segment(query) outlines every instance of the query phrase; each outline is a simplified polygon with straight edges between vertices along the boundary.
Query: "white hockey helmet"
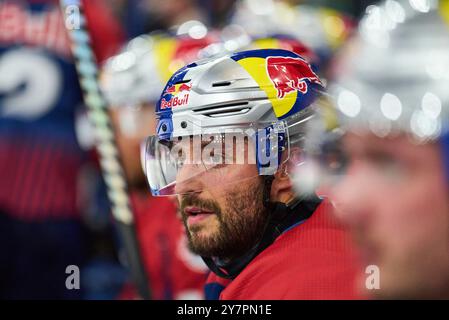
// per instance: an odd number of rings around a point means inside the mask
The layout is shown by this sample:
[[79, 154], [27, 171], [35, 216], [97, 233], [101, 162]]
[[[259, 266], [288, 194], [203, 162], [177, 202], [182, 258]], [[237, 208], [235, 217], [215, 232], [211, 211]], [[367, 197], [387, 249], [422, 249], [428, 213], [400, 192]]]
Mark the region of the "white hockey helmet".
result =
[[[193, 63], [181, 69], [173, 75], [167, 84], [158, 103], [156, 112], [158, 121], [157, 135], [148, 137], [145, 154], [145, 170], [153, 195], [168, 195], [189, 192], [200, 192], [202, 187], [198, 185], [185, 191], [178, 185], [208, 172], [218, 187], [222, 182], [224, 175], [230, 174], [234, 165], [255, 164], [255, 175], [273, 175], [282, 163], [290, 157], [293, 144], [300, 141], [304, 127], [303, 123], [312, 117], [314, 104], [323, 96], [324, 88], [321, 81], [304, 58], [290, 51], [273, 49], [246, 51]], [[236, 177], [232, 183], [238, 183], [241, 179], [254, 178], [254, 176]]]

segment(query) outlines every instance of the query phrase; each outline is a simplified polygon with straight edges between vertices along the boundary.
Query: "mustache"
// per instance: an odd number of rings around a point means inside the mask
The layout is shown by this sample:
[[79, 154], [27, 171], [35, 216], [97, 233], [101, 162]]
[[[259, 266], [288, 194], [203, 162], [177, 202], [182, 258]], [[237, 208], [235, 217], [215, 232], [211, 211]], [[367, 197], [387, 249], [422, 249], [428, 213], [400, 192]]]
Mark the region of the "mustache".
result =
[[221, 209], [217, 202], [213, 200], [205, 199], [200, 199], [197, 195], [193, 194], [190, 194], [182, 196], [180, 203], [180, 210], [183, 216], [185, 214], [184, 209], [189, 206], [194, 206], [200, 208], [204, 210], [212, 211], [219, 217], [221, 217]]

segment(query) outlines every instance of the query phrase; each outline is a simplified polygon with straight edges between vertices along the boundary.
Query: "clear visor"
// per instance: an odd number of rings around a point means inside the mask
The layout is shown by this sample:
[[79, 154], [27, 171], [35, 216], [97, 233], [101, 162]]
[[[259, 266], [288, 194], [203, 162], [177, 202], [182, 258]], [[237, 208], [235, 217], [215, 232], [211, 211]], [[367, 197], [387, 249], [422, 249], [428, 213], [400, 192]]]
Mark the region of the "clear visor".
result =
[[328, 196], [330, 188], [337, 184], [346, 173], [347, 163], [347, 158], [342, 145], [342, 141], [345, 132], [341, 125], [339, 117], [330, 101], [321, 99], [319, 106], [316, 110], [314, 117], [306, 124], [303, 149], [304, 154], [303, 161], [300, 165], [296, 167], [294, 172], [291, 176], [298, 192], [308, 195], [316, 193], [321, 196]]
[[294, 182], [298, 190], [306, 194], [312, 194], [316, 193], [321, 196], [328, 196], [332, 188], [336, 186], [347, 173], [348, 159], [343, 146], [342, 139], [345, 135], [343, 130], [336, 129], [325, 133], [317, 138], [322, 140], [312, 147], [308, 146], [305, 150], [305, 160], [302, 166], [297, 167], [293, 176]]
[[178, 137], [169, 140], [161, 139], [157, 136], [151, 136], [147, 138], [143, 152], [142, 159], [147, 179], [154, 196], [165, 196], [194, 193], [221, 188], [225, 185], [235, 184], [258, 176], [274, 174], [282, 161], [286, 161], [284, 154], [289, 155], [288, 130], [284, 123], [280, 122], [266, 128], [258, 129], [254, 126], [243, 128], [236, 128], [195, 135]]

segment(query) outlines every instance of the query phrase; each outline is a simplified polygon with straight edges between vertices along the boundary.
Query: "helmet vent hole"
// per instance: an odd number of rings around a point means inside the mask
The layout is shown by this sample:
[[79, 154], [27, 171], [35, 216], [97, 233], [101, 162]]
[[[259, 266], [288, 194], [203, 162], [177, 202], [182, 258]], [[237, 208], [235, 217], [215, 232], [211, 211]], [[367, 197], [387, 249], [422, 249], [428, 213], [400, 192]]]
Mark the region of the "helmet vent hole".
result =
[[179, 84], [183, 84], [188, 83], [192, 80], [189, 79], [188, 80], [184, 80], [178, 81], [174, 84], [176, 85]]
[[212, 87], [223, 87], [230, 86], [231, 84], [231, 82], [229, 81], [223, 81], [221, 82], [217, 82], [212, 84]]
[[248, 101], [241, 101], [241, 102], [229, 104], [226, 104], [211, 106], [200, 109], [194, 111], [195, 113], [210, 117], [216, 117], [229, 116], [243, 114], [249, 112], [251, 108]]

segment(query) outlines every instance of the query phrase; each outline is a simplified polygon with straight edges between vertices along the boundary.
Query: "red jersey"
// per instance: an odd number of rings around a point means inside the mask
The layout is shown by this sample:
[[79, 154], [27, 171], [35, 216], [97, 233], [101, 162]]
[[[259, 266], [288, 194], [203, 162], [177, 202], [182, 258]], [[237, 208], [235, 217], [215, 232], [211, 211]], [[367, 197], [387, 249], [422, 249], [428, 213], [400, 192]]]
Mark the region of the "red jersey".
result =
[[328, 202], [323, 202], [317, 209], [312, 216], [302, 223], [298, 224], [287, 230], [281, 235], [268, 247], [252, 260], [242, 272], [233, 281], [223, 279], [211, 273], [208, 279], [206, 287], [206, 296], [210, 298], [217, 297], [221, 300], [267, 300], [326, 299], [354, 299], [361, 298], [357, 295], [356, 284], [357, 275], [360, 271], [351, 242], [349, 237], [332, 215], [332, 205]]
[[[199, 256], [194, 255], [187, 249], [187, 240], [182, 222], [176, 215], [176, 205], [168, 198], [151, 197], [146, 195], [133, 195], [132, 200], [135, 211], [137, 236], [141, 247], [142, 256], [149, 279], [152, 298], [158, 300], [185, 299], [204, 299], [203, 289], [206, 279], [207, 267]], [[126, 299], [133, 298], [133, 294], [129, 292], [123, 294], [121, 298]]]

